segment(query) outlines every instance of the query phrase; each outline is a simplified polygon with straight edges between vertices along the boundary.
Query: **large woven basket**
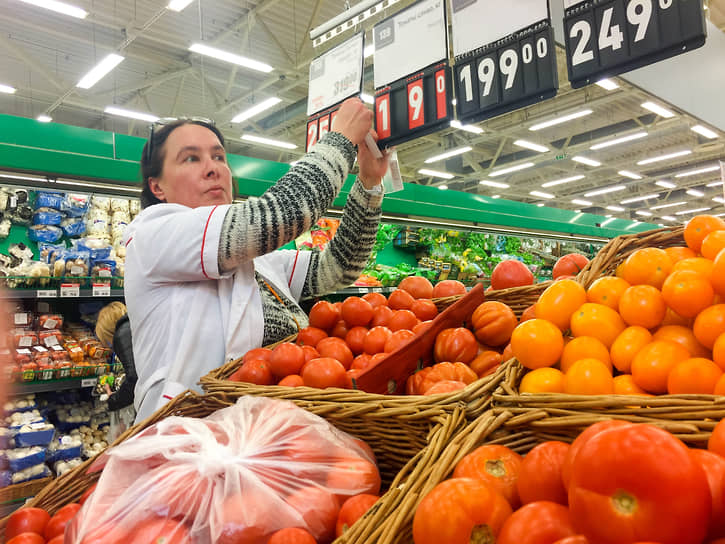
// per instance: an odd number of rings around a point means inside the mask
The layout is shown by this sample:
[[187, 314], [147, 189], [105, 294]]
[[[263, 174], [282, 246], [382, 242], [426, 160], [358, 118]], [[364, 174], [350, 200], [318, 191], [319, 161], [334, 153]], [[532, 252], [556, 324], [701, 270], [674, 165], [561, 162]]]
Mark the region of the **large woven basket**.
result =
[[[386, 432], [378, 427], [380, 422], [367, 420], [360, 406], [356, 406], [360, 413], [338, 404], [338, 412], [332, 409], [333, 405], [314, 404], [307, 407], [308, 410], [324, 418], [337, 427], [367, 442], [374, 451], [380, 467], [384, 488], [390, 489], [375, 505], [364, 523], [375, 524], [391, 515], [402, 499], [399, 487], [422, 466], [432, 463], [440, 454], [448, 443], [465, 424], [465, 414], [462, 406], [458, 406], [449, 413], [440, 410], [427, 416], [428, 431], [425, 443], [418, 446], [408, 445], [406, 435]], [[133, 436], [155, 423], [169, 416], [204, 417], [220, 409], [233, 405], [238, 397], [221, 393], [201, 395], [188, 391], [177, 397], [146, 420], [130, 428], [117, 439], [111, 447]], [[78, 500], [84, 492], [98, 480], [100, 472], [87, 473], [93, 458], [53, 481], [39, 492], [27, 505], [43, 508], [52, 514], [65, 505]], [[361, 527], [361, 522], [350, 528], [349, 535], [366, 534], [373, 529]], [[4, 535], [6, 518], [0, 521], [0, 538]], [[359, 542], [346, 534], [345, 539], [339, 542]], [[389, 412], [389, 417], [395, 417], [394, 412]]]
[[0, 505], [20, 501], [32, 497], [52, 481], [52, 477], [37, 479], [0, 488]]

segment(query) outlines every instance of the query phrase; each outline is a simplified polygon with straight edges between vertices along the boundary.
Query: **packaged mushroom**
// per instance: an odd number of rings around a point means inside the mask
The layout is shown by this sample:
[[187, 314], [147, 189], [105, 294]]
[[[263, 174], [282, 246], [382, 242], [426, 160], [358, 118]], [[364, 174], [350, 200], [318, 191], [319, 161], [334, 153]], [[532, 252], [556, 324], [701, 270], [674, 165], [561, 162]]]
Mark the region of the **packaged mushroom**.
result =
[[87, 226], [85, 222], [82, 217], [70, 217], [61, 221], [61, 227], [65, 235], [71, 238], [81, 236], [86, 233]]
[[81, 217], [85, 215], [89, 208], [89, 199], [88, 195], [67, 193], [61, 204], [61, 210], [71, 217]]
[[36, 261], [32, 261], [29, 265], [27, 273], [28, 277], [28, 287], [45, 287], [49, 285], [51, 273], [49, 265], [45, 263]]
[[61, 206], [64, 199], [64, 195], [62, 192], [48, 191], [37, 191], [34, 206], [36, 210], [42, 208], [51, 208], [57, 210], [61, 210]]
[[8, 237], [12, 226], [12, 221], [8, 218], [3, 218], [0, 222], [0, 239], [4, 239]]
[[100, 259], [107, 259], [110, 255], [112, 248], [108, 241], [104, 239], [93, 237], [86, 237], [74, 241], [74, 246], [77, 250], [87, 252], [89, 255], [92, 262]]
[[44, 464], [38, 464], [15, 473], [12, 476], [12, 484], [17, 484], [36, 479], [50, 477], [52, 474], [49, 468]]
[[28, 237], [31, 241], [38, 242], [44, 242], [53, 243], [59, 241], [63, 236], [63, 229], [57, 226], [45, 225], [33, 225], [28, 228]]
[[114, 212], [119, 211], [123, 211], [127, 213], [131, 210], [130, 209], [129, 200], [124, 198], [111, 198], [111, 210]]
[[109, 212], [111, 208], [111, 199], [108, 197], [100, 195], [93, 195], [91, 198], [91, 209], [95, 209], [102, 210]]

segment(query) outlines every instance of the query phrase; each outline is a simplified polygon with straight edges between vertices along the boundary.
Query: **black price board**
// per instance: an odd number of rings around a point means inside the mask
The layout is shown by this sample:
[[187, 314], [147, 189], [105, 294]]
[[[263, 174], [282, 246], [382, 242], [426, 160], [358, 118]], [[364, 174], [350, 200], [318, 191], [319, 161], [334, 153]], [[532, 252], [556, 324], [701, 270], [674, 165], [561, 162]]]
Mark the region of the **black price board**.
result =
[[379, 137], [378, 146], [382, 148], [399, 144], [436, 131], [449, 125], [452, 118], [451, 95], [451, 81], [450, 68], [447, 62], [441, 62], [417, 73], [412, 74], [376, 91], [375, 98], [375, 126]]
[[558, 89], [558, 77], [553, 30], [548, 22], [542, 22], [470, 53], [457, 57], [455, 68], [456, 106], [458, 119], [464, 122], [476, 122], [527, 106], [555, 96]]
[[701, 0], [586, 0], [574, 1], [568, 0], [565, 4], [564, 26], [568, 73], [572, 87], [576, 88], [669, 58], [704, 45], [706, 37], [705, 15]]

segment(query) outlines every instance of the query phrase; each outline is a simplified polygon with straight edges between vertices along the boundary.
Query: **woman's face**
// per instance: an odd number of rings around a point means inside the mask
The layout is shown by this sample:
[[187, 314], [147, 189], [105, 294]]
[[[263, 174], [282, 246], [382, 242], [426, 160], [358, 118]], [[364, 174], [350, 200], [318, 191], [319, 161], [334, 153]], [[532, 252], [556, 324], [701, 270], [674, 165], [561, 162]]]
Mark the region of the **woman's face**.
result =
[[163, 202], [180, 204], [193, 208], [212, 205], [231, 204], [233, 197], [231, 172], [226, 160], [226, 153], [216, 135], [205, 127], [194, 124], [185, 124], [173, 130], [164, 144], [164, 159], [161, 177], [149, 179], [149, 186], [156, 197]]

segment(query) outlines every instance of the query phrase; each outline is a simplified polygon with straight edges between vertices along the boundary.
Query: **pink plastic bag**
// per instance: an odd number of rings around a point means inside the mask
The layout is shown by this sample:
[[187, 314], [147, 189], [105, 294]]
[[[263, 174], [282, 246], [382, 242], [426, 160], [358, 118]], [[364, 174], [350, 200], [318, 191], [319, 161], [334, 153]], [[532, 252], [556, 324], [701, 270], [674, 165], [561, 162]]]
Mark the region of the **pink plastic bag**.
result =
[[204, 418], [169, 417], [107, 452], [93, 468], [104, 467], [97, 487], [67, 530], [65, 540], [66, 544], [147, 544], [164, 535], [170, 544], [264, 544], [272, 533], [286, 527], [299, 527], [308, 530], [320, 544], [332, 541], [339, 507], [346, 498], [361, 493], [379, 494], [380, 478], [372, 452], [365, 443], [335, 428], [323, 419], [300, 408], [290, 402], [256, 397], [242, 397], [236, 404]]

